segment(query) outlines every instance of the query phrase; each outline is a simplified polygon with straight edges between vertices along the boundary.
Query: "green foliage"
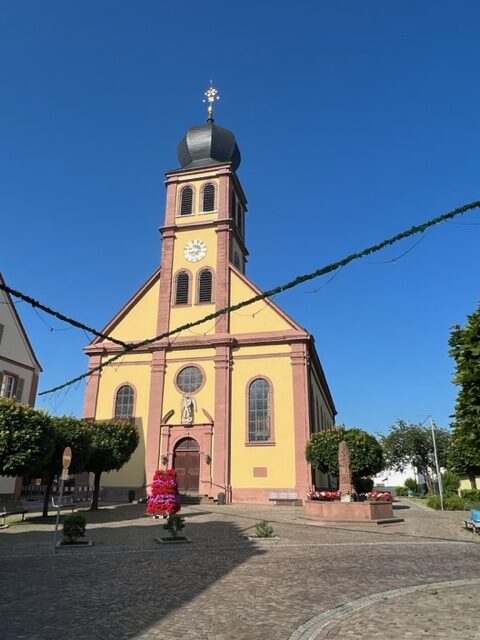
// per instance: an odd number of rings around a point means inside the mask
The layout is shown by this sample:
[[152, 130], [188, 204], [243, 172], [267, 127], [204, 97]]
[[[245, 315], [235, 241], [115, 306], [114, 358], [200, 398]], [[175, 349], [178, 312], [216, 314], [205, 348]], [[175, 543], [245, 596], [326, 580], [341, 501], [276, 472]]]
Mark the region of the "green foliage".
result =
[[338, 462], [338, 447], [341, 441], [346, 441], [349, 447], [351, 464], [352, 476], [355, 485], [362, 478], [376, 475], [385, 467], [381, 447], [375, 437], [358, 428], [346, 429], [342, 424], [337, 427], [326, 431], [313, 434], [310, 441], [306, 447], [306, 459], [314, 467], [323, 472], [338, 476], [339, 469]]
[[367, 493], [372, 491], [374, 486], [374, 479], [367, 477], [360, 477], [354, 479], [355, 488], [358, 493]]
[[404, 483], [404, 485], [407, 490], [409, 489], [412, 491], [416, 492], [418, 488], [416, 480], [413, 478], [407, 478]]
[[128, 421], [113, 420], [109, 421], [97, 421], [86, 424], [91, 437], [91, 452], [86, 467], [87, 471], [94, 473], [94, 491], [91, 509], [95, 511], [98, 507], [98, 497], [100, 486], [101, 473], [120, 469], [126, 464], [137, 447], [139, 442], [139, 434], [137, 428]]
[[163, 528], [169, 531], [172, 538], [176, 538], [179, 531], [183, 530], [185, 526], [185, 519], [178, 514], [170, 514], [167, 519], [167, 522], [163, 526]]
[[[386, 461], [388, 467], [402, 472], [406, 466], [411, 465], [425, 476], [429, 490], [432, 491], [432, 480], [430, 474], [430, 469], [433, 463], [433, 444], [431, 428], [421, 424], [412, 424], [399, 419], [390, 429], [389, 434], [381, 436], [381, 443]], [[435, 436], [439, 465], [445, 467], [447, 463], [447, 457], [451, 438], [450, 431], [435, 426]]]
[[263, 520], [255, 524], [256, 534], [257, 538], [268, 538], [272, 537], [274, 533], [273, 528], [269, 525], [267, 521]]
[[458, 475], [451, 471], [447, 470], [442, 476], [442, 481], [443, 491], [446, 496], [451, 495], [458, 495], [458, 491], [460, 486], [460, 479]]
[[468, 501], [475, 501], [473, 502], [479, 501], [480, 503], [480, 490], [475, 490], [469, 489], [471, 490], [461, 490], [460, 493], [461, 497]]
[[[465, 500], [459, 496], [452, 495], [444, 497], [443, 503], [444, 505], [444, 510], [449, 511], [462, 511], [467, 509], [467, 505]], [[437, 510], [441, 510], [441, 504], [439, 496], [431, 496], [427, 501], [427, 506]]]
[[35, 410], [27, 405], [19, 404], [16, 400], [7, 398], [0, 398], [0, 475], [8, 475], [12, 476], [21, 475], [28, 472], [34, 467], [45, 463], [52, 456], [52, 431], [51, 418], [45, 413]]
[[440, 510], [441, 508], [441, 504], [440, 497], [438, 496], [430, 496], [427, 500], [427, 506], [436, 510]]
[[85, 536], [86, 523], [86, 519], [84, 515], [80, 513], [72, 514], [66, 517], [63, 522], [63, 534], [64, 540], [68, 543], [74, 543], [77, 539]]
[[396, 487], [395, 488], [395, 495], [398, 496], [407, 496], [407, 487], [403, 486], [398, 486]]
[[72, 449], [72, 458], [69, 469], [69, 474], [75, 474], [84, 471], [86, 463], [90, 454], [90, 435], [85, 422], [72, 416], [63, 416], [59, 417], [53, 416], [51, 420], [51, 435], [53, 450], [51, 457], [42, 464], [35, 467], [33, 471], [36, 475], [41, 476], [46, 486], [44, 498], [43, 513], [44, 518], [48, 515], [51, 488], [55, 477], [62, 473], [63, 466], [62, 461], [64, 449], [68, 446]]
[[449, 341], [450, 354], [456, 361], [455, 375], [453, 382], [460, 387], [455, 408], [453, 427], [454, 431], [449, 461], [449, 465], [454, 471], [468, 473], [472, 483], [472, 488], [475, 488], [475, 475], [480, 475], [480, 307], [468, 318], [464, 329], [458, 325], [453, 326]]

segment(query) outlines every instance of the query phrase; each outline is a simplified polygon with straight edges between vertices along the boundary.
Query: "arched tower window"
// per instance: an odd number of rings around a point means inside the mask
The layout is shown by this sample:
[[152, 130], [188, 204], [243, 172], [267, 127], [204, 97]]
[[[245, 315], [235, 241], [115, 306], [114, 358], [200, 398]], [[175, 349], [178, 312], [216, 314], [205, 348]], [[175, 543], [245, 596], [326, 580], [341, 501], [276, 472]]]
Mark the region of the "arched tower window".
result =
[[115, 419], [132, 420], [134, 411], [135, 393], [133, 388], [128, 384], [120, 387], [116, 393], [115, 404]]
[[210, 269], [205, 269], [200, 272], [198, 282], [198, 302], [203, 303], [212, 302], [212, 289], [213, 277], [212, 273]]
[[175, 297], [175, 304], [179, 305], [182, 304], [189, 304], [189, 292], [190, 278], [188, 272], [182, 271], [177, 274], [176, 278]]
[[186, 186], [181, 190], [180, 205], [180, 215], [188, 215], [192, 214], [193, 210], [193, 190], [191, 186]]
[[259, 377], [250, 384], [248, 392], [248, 442], [265, 442], [271, 440], [271, 391], [269, 382], [265, 379]]
[[203, 198], [202, 203], [202, 208], [203, 212], [210, 212], [215, 210], [215, 186], [210, 183], [204, 186], [202, 194]]

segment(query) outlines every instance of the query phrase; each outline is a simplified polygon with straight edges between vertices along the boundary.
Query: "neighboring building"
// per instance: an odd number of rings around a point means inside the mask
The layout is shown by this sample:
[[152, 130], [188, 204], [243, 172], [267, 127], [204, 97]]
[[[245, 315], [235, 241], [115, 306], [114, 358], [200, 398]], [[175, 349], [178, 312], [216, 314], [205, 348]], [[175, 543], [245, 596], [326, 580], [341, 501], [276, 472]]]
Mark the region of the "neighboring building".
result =
[[[302, 500], [315, 479], [305, 459], [305, 446], [312, 432], [332, 427], [336, 411], [311, 335], [268, 298], [130, 352], [88, 379], [84, 416], [97, 419], [125, 418], [135, 420], [141, 432], [141, 443], [132, 460], [121, 471], [103, 476], [105, 495], [125, 497], [130, 488], [142, 494], [157, 468], [176, 467], [180, 490], [214, 496], [224, 491], [228, 501], [266, 502], [279, 492]], [[210, 117], [207, 124], [191, 128], [177, 147], [180, 168], [167, 172], [165, 224], [162, 228], [162, 265], [103, 330], [114, 338], [133, 343], [158, 335], [261, 293], [245, 274], [248, 253], [245, 242], [246, 198], [236, 172], [240, 163], [240, 153], [233, 133], [216, 125]], [[116, 343], [98, 338], [86, 348], [91, 369], [122, 349]], [[275, 248], [265, 247], [276, 259]], [[315, 484], [321, 485], [323, 480], [318, 475]]]
[[423, 475], [417, 472], [415, 468], [411, 465], [407, 465], [402, 471], [398, 471], [391, 469], [387, 469], [378, 474], [373, 478], [374, 482], [374, 487], [389, 490], [399, 486], [403, 487], [405, 482], [409, 478], [414, 478], [418, 486], [425, 484], [425, 479]]
[[[34, 406], [41, 367], [36, 357], [11, 296], [0, 288], [0, 397], [7, 397], [16, 398], [18, 402]], [[22, 479], [9, 478], [0, 476], [0, 495], [17, 493]], [[6, 284], [0, 272], [0, 284]]]

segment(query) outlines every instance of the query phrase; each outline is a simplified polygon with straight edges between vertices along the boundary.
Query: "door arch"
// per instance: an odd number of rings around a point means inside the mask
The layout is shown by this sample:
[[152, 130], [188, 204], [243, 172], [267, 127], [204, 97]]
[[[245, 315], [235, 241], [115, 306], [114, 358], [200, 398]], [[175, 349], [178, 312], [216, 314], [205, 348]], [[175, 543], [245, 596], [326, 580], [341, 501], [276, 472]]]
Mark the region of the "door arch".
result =
[[173, 462], [173, 467], [177, 472], [177, 476], [178, 488], [180, 492], [199, 492], [200, 460], [200, 448], [198, 443], [194, 438], [187, 437], [180, 440], [176, 445], [174, 449]]

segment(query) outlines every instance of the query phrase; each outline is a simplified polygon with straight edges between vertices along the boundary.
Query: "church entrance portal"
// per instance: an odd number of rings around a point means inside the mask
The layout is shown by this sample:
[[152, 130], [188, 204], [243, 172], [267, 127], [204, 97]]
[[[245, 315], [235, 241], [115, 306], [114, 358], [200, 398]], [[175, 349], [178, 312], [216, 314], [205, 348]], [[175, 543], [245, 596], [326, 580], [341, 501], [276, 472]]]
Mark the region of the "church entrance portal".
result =
[[180, 492], [198, 492], [199, 488], [200, 456], [200, 450], [197, 441], [192, 438], [184, 438], [178, 442], [174, 450], [173, 465], [177, 472], [178, 487]]

